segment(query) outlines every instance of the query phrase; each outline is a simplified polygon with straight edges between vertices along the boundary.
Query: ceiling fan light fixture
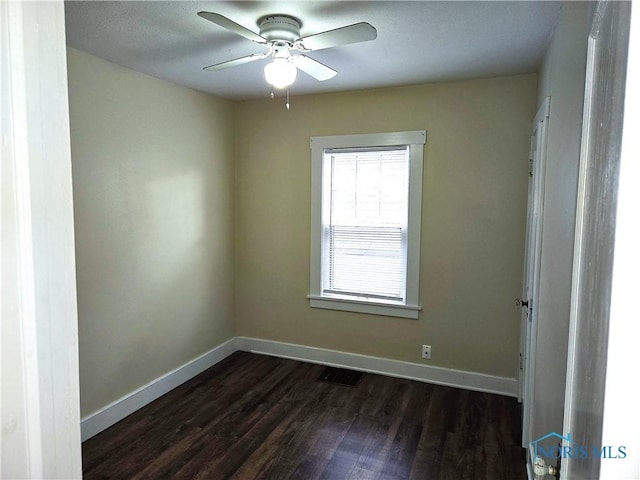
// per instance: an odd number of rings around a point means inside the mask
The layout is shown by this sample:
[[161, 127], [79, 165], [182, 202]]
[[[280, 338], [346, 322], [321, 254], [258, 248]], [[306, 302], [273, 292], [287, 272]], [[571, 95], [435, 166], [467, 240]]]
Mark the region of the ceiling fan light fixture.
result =
[[289, 86], [295, 81], [297, 74], [297, 68], [288, 58], [276, 57], [273, 61], [265, 66], [264, 71], [265, 77], [268, 83], [279, 89], [285, 88]]

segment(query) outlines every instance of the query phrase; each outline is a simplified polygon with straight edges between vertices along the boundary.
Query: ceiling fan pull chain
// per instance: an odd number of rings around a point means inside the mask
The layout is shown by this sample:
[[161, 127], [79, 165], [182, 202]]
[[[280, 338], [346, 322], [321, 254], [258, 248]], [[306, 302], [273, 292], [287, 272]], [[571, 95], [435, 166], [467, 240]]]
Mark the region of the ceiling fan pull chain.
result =
[[287, 86], [286, 95], [286, 107], [288, 111], [290, 109], [289, 96], [289, 89]]

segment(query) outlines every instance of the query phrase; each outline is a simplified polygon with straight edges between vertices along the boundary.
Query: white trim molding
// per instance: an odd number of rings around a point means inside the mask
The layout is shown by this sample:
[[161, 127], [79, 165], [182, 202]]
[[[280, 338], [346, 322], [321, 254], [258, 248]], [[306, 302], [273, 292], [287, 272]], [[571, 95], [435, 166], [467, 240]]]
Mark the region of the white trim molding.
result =
[[405, 305], [389, 304], [374, 302], [364, 302], [353, 300], [337, 298], [331, 298], [319, 295], [306, 295], [310, 303], [310, 307], [346, 311], [352, 311], [377, 315], [382, 315], [413, 319], [417, 319], [420, 310], [423, 308], [417, 305]]
[[[419, 289], [422, 195], [422, 189], [424, 162], [424, 146], [427, 140], [427, 130], [348, 135], [310, 137], [311, 161], [311, 210], [310, 279], [308, 300], [310, 307], [413, 319], [418, 319], [421, 308], [419, 300]], [[323, 231], [328, 226], [331, 207], [332, 162], [327, 153], [334, 149], [384, 148], [386, 147], [408, 147], [408, 197], [406, 231], [406, 243], [403, 247], [404, 290], [402, 299], [395, 299], [390, 302], [382, 302], [349, 292], [348, 297], [327, 293], [329, 255]]]
[[0, 463], [0, 478], [82, 478], [79, 418], [80, 412], [77, 311], [72, 186], [64, 12], [64, 2], [57, 0], [44, 2], [0, 2], [0, 127], [1, 135], [0, 190], [1, 218], [0, 277], [2, 284], [0, 292], [0, 362], [2, 368], [0, 420], [2, 424]]
[[83, 442], [113, 425], [119, 421], [206, 370], [224, 359], [238, 350], [236, 346], [236, 336], [200, 356], [175, 369], [139, 388], [82, 419], [81, 424], [81, 436]]
[[243, 351], [325, 365], [347, 368], [372, 373], [471, 390], [503, 395], [517, 398], [517, 382], [515, 378], [498, 377], [479, 373], [430, 366], [346, 352], [248, 337], [234, 337], [204, 354], [152, 381], [82, 419], [81, 428], [83, 442], [99, 433], [226, 358], [237, 351]]
[[408, 362], [320, 348], [261, 339], [242, 337], [236, 337], [236, 346], [238, 350], [325, 365], [352, 369], [372, 373], [471, 390], [503, 395], [517, 398], [517, 379], [494, 376], [480, 373], [430, 366]]

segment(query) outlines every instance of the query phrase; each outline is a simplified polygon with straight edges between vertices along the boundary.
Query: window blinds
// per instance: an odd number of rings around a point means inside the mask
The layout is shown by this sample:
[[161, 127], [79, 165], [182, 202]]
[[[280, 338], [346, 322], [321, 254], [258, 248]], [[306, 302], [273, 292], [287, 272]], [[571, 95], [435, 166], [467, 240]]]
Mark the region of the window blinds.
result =
[[406, 261], [407, 237], [409, 157], [409, 146], [368, 149], [325, 149], [325, 165], [330, 167], [330, 200], [324, 204], [330, 211], [324, 212], [323, 239], [324, 258], [323, 293], [348, 298], [367, 298], [380, 301], [404, 302], [406, 294]]

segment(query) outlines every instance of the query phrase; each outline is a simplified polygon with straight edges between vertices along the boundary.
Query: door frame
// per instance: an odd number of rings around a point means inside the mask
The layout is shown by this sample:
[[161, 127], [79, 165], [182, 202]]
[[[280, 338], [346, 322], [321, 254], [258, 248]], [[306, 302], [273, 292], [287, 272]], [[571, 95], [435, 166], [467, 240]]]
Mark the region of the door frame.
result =
[[[636, 103], [638, 88], [638, 11], [636, 2], [617, 2], [599, 1], [594, 14], [588, 44], [576, 220], [563, 433], [583, 445], [601, 445], [615, 443], [633, 451], [640, 416], [637, 410], [638, 389], [629, 379], [629, 359], [640, 337], [633, 299], [637, 294], [638, 251], [637, 246], [637, 205], [638, 199], [637, 176], [621, 178], [621, 167], [627, 167], [627, 174], [637, 170], [637, 131], [638, 119]], [[597, 472], [603, 478], [637, 478], [640, 468], [638, 457], [603, 461], [596, 455], [578, 461], [562, 460], [560, 474], [561, 478], [592, 476]], [[626, 72], [606, 70], [617, 62], [626, 64]], [[607, 37], [606, 21], [614, 15], [610, 32], [615, 32], [615, 37]], [[605, 86], [599, 82], [601, 70], [605, 72]], [[607, 131], [607, 135], [600, 135], [603, 123]], [[624, 103], [619, 112], [616, 102]], [[614, 113], [607, 117], [607, 107]]]
[[0, 107], [2, 130], [2, 161], [0, 165], [0, 194], [2, 243], [0, 268], [2, 287], [1, 293], [0, 362], [2, 373], [0, 478], [81, 478], [78, 337], [71, 166], [64, 12], [64, 3], [59, 0], [47, 2], [0, 2], [0, 61], [2, 101]]

